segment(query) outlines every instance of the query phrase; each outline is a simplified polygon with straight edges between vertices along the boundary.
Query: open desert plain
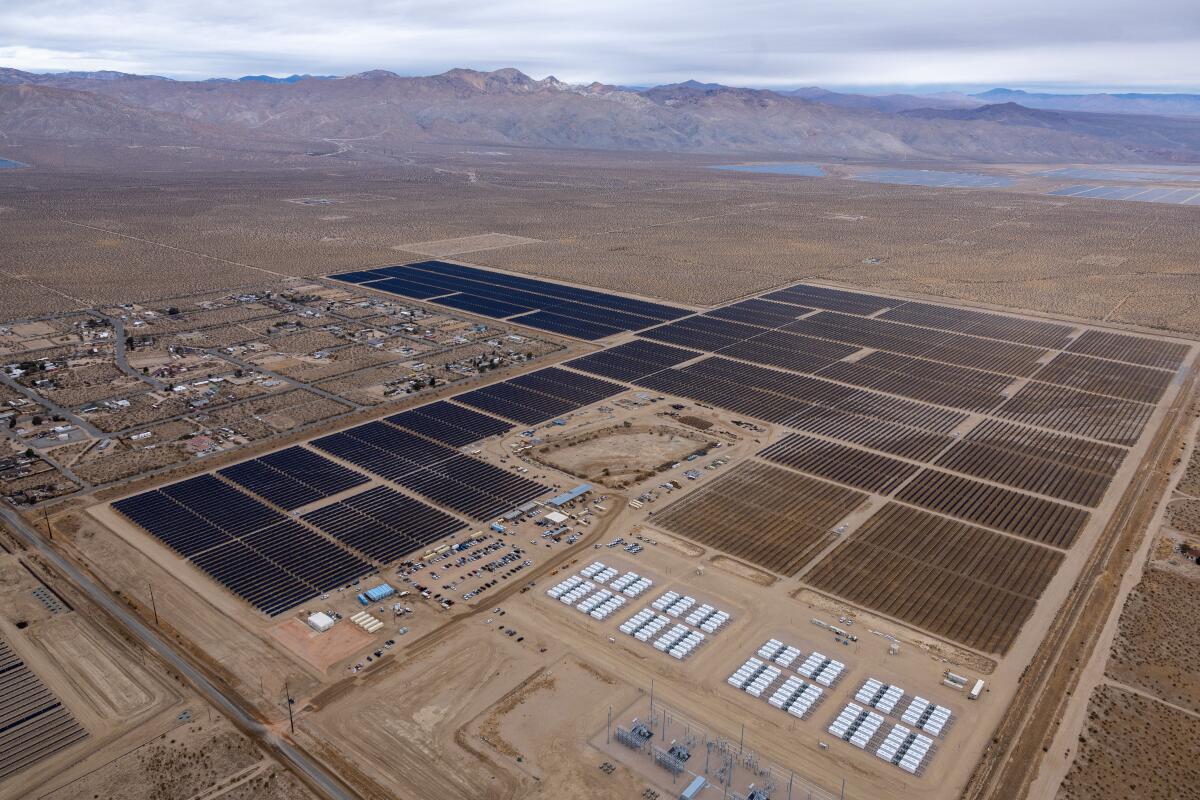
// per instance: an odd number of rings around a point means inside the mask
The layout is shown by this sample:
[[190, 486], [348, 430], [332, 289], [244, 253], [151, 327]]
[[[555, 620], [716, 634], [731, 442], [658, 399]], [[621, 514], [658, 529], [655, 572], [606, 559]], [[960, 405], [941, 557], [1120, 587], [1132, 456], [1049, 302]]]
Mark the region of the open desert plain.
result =
[[[1200, 499], [1194, 385], [1200, 299], [1196, 208], [1054, 195], [1062, 165], [930, 165], [934, 172], [1003, 177], [1002, 186], [904, 185], [863, 177], [915, 165], [831, 163], [814, 176], [712, 168], [771, 160], [432, 145], [371, 157], [264, 156], [236, 165], [114, 147], [97, 161], [0, 171], [5, 432], [0, 672], [4, 693], [0, 796], [8, 798], [678, 798], [1047, 798], [1194, 797], [1200, 701], [1195, 675]], [[47, 145], [8, 154], [37, 163]]]

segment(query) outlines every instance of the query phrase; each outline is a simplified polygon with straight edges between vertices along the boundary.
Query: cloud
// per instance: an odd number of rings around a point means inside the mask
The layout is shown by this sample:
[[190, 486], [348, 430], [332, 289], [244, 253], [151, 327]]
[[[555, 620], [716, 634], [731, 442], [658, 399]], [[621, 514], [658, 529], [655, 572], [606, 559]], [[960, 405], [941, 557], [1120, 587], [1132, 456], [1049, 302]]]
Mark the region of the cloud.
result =
[[1190, 0], [1058, 0], [992, 0], [970, 3], [959, 0], [807, 0], [681, 1], [609, 0], [601, 2], [511, 0], [422, 2], [414, 0], [343, 0], [334, 4], [312, 0], [10, 0], [0, 5], [0, 65], [39, 71], [105, 68], [186, 78], [302, 72], [344, 74], [382, 67], [403, 74], [432, 74], [457, 65], [483, 69], [513, 65], [539, 78], [549, 73], [576, 82], [655, 83], [693, 78], [754, 86], [835, 85], [1052, 85], [1200, 87], [1200, 4]]

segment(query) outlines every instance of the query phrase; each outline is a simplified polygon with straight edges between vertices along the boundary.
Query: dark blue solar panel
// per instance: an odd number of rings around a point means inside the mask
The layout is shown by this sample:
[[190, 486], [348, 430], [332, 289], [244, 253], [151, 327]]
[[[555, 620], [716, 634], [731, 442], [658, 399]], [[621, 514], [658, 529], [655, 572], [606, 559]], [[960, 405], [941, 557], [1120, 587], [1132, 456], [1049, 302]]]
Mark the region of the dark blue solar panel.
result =
[[594, 340], [614, 335], [624, 330], [597, 323], [574, 319], [543, 311], [539, 311], [512, 319], [512, 321], [529, 327], [587, 340]]
[[531, 307], [514, 304], [479, 296], [459, 293], [437, 299], [439, 304], [481, 315], [501, 319], [530, 311]]
[[200, 516], [190, 511], [159, 491], [153, 490], [115, 502], [113, 508], [163, 542], [181, 555], [187, 557], [212, 547], [231, 541], [231, 536]]
[[388, 422], [455, 447], [460, 447], [483, 438], [500, 434], [512, 429], [513, 425], [497, 418], [455, 405], [445, 401], [440, 401], [388, 417]]
[[803, 314], [807, 313], [813, 309], [789, 305], [758, 299], [753, 299], [707, 312], [703, 316], [742, 322], [768, 328], [775, 328], [794, 321]]
[[281, 514], [262, 503], [228, 485], [211, 475], [202, 475], [162, 488], [162, 492], [233, 536], [238, 537], [285, 519]]
[[688, 310], [600, 291], [434, 260], [339, 274], [332, 277], [419, 299], [440, 298], [433, 301], [454, 308], [499, 319], [533, 311], [540, 312], [526, 318], [531, 327], [586, 339], [601, 338], [621, 330], [638, 330], [692, 314]]
[[417, 299], [428, 299], [445, 293], [444, 289], [412, 281], [394, 278], [387, 278], [372, 283], [364, 284], [366, 287], [374, 289]]
[[490, 386], [455, 396], [455, 401], [526, 424], [537, 424], [577, 409], [582, 404], [543, 394], [505, 383]]
[[266, 465], [308, 485], [325, 496], [330, 496], [367, 482], [367, 478], [361, 474], [299, 446], [294, 446], [265, 456], [258, 460]]
[[318, 595], [318, 591], [239, 541], [232, 541], [225, 545], [209, 550], [193, 558], [192, 562], [231, 591], [268, 615], [275, 616]]
[[461, 520], [387, 487], [376, 487], [337, 503], [306, 514], [304, 520], [349, 546], [383, 563], [389, 563], [467, 527]]
[[387, 276], [383, 273], [379, 271], [369, 270], [361, 270], [331, 275], [330, 277], [337, 280], [357, 284], [365, 283], [369, 281], [376, 281]]
[[314, 489], [296, 480], [273, 469], [257, 460], [245, 462], [220, 470], [218, 474], [276, 505], [289, 510], [320, 500], [323, 495]]
[[306, 583], [323, 592], [345, 585], [374, 571], [374, 566], [292, 520], [288, 520], [279, 524], [256, 532], [242, 539], [243, 543]]
[[625, 387], [615, 383], [553, 367], [549, 367], [511, 379], [507, 384], [524, 388], [585, 405], [610, 397], [623, 391]]
[[660, 320], [668, 320], [690, 315], [690, 311], [666, 305], [624, 297], [599, 291], [560, 284], [441, 261], [428, 261], [407, 265], [415, 269], [454, 275], [500, 286], [508, 286], [562, 299], [621, 310]]

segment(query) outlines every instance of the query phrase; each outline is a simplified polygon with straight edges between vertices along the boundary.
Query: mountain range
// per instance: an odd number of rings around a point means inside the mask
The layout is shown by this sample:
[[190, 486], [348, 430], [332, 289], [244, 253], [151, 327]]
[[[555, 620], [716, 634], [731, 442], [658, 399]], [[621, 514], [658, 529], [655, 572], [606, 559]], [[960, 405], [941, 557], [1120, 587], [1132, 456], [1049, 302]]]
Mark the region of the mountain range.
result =
[[[193, 81], [110, 72], [39, 74], [0, 68], [0, 142], [44, 142], [184, 146], [323, 154], [353, 152], [362, 157], [414, 143], [440, 142], [518, 146], [842, 159], [1007, 162], [1200, 162], [1200, 95], [1030, 95], [1001, 88], [976, 95], [867, 95], [834, 92], [814, 87], [783, 91], [734, 87], [692, 81], [648, 88], [569, 84], [550, 77], [536, 80], [513, 68], [484, 72], [460, 68], [428, 77], [403, 77], [383, 69], [342, 77], [300, 75]], [[1049, 109], [1055, 99], [1081, 108]]]

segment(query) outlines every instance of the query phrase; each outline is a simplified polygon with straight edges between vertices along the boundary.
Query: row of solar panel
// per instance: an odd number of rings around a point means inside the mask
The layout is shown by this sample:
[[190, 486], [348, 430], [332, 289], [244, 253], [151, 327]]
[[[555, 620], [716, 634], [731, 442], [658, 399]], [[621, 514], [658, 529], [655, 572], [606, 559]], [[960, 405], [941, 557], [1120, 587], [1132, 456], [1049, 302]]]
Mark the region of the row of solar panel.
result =
[[468, 527], [461, 520], [387, 487], [379, 486], [306, 514], [303, 519], [339, 541], [381, 562], [389, 563]]
[[631, 381], [700, 356], [701, 352], [660, 344], [652, 341], [636, 340], [631, 342], [586, 355], [567, 362], [568, 366], [593, 374], [625, 381]]
[[460, 453], [454, 449], [384, 423], [376, 421], [312, 441], [313, 446], [408, 488], [454, 510], [478, 519], [484, 519], [514, 507], [548, 491], [546, 487]]
[[368, 482], [366, 477], [301, 447], [295, 446], [266, 456], [237, 464], [219, 471], [220, 475], [272, 503], [287, 510], [292, 510]]
[[267, 614], [276, 615], [311, 597], [371, 573], [374, 567], [255, 499], [231, 487], [212, 475], [204, 475], [114, 502], [115, 509], [191, 561], [229, 589]]
[[623, 331], [638, 330], [691, 314], [687, 310], [652, 302], [440, 261], [427, 261], [418, 263], [336, 274], [332, 278], [422, 300], [433, 300], [440, 304], [477, 314], [501, 319], [516, 317], [515, 321], [527, 326], [590, 340], [606, 337]]
[[625, 389], [621, 385], [571, 372], [554, 366], [456, 396], [455, 401], [526, 424], [537, 424], [614, 395]]
[[484, 438], [505, 433], [513, 428], [512, 424], [491, 416], [445, 401], [436, 402], [387, 417], [389, 423], [455, 447], [460, 447]]

